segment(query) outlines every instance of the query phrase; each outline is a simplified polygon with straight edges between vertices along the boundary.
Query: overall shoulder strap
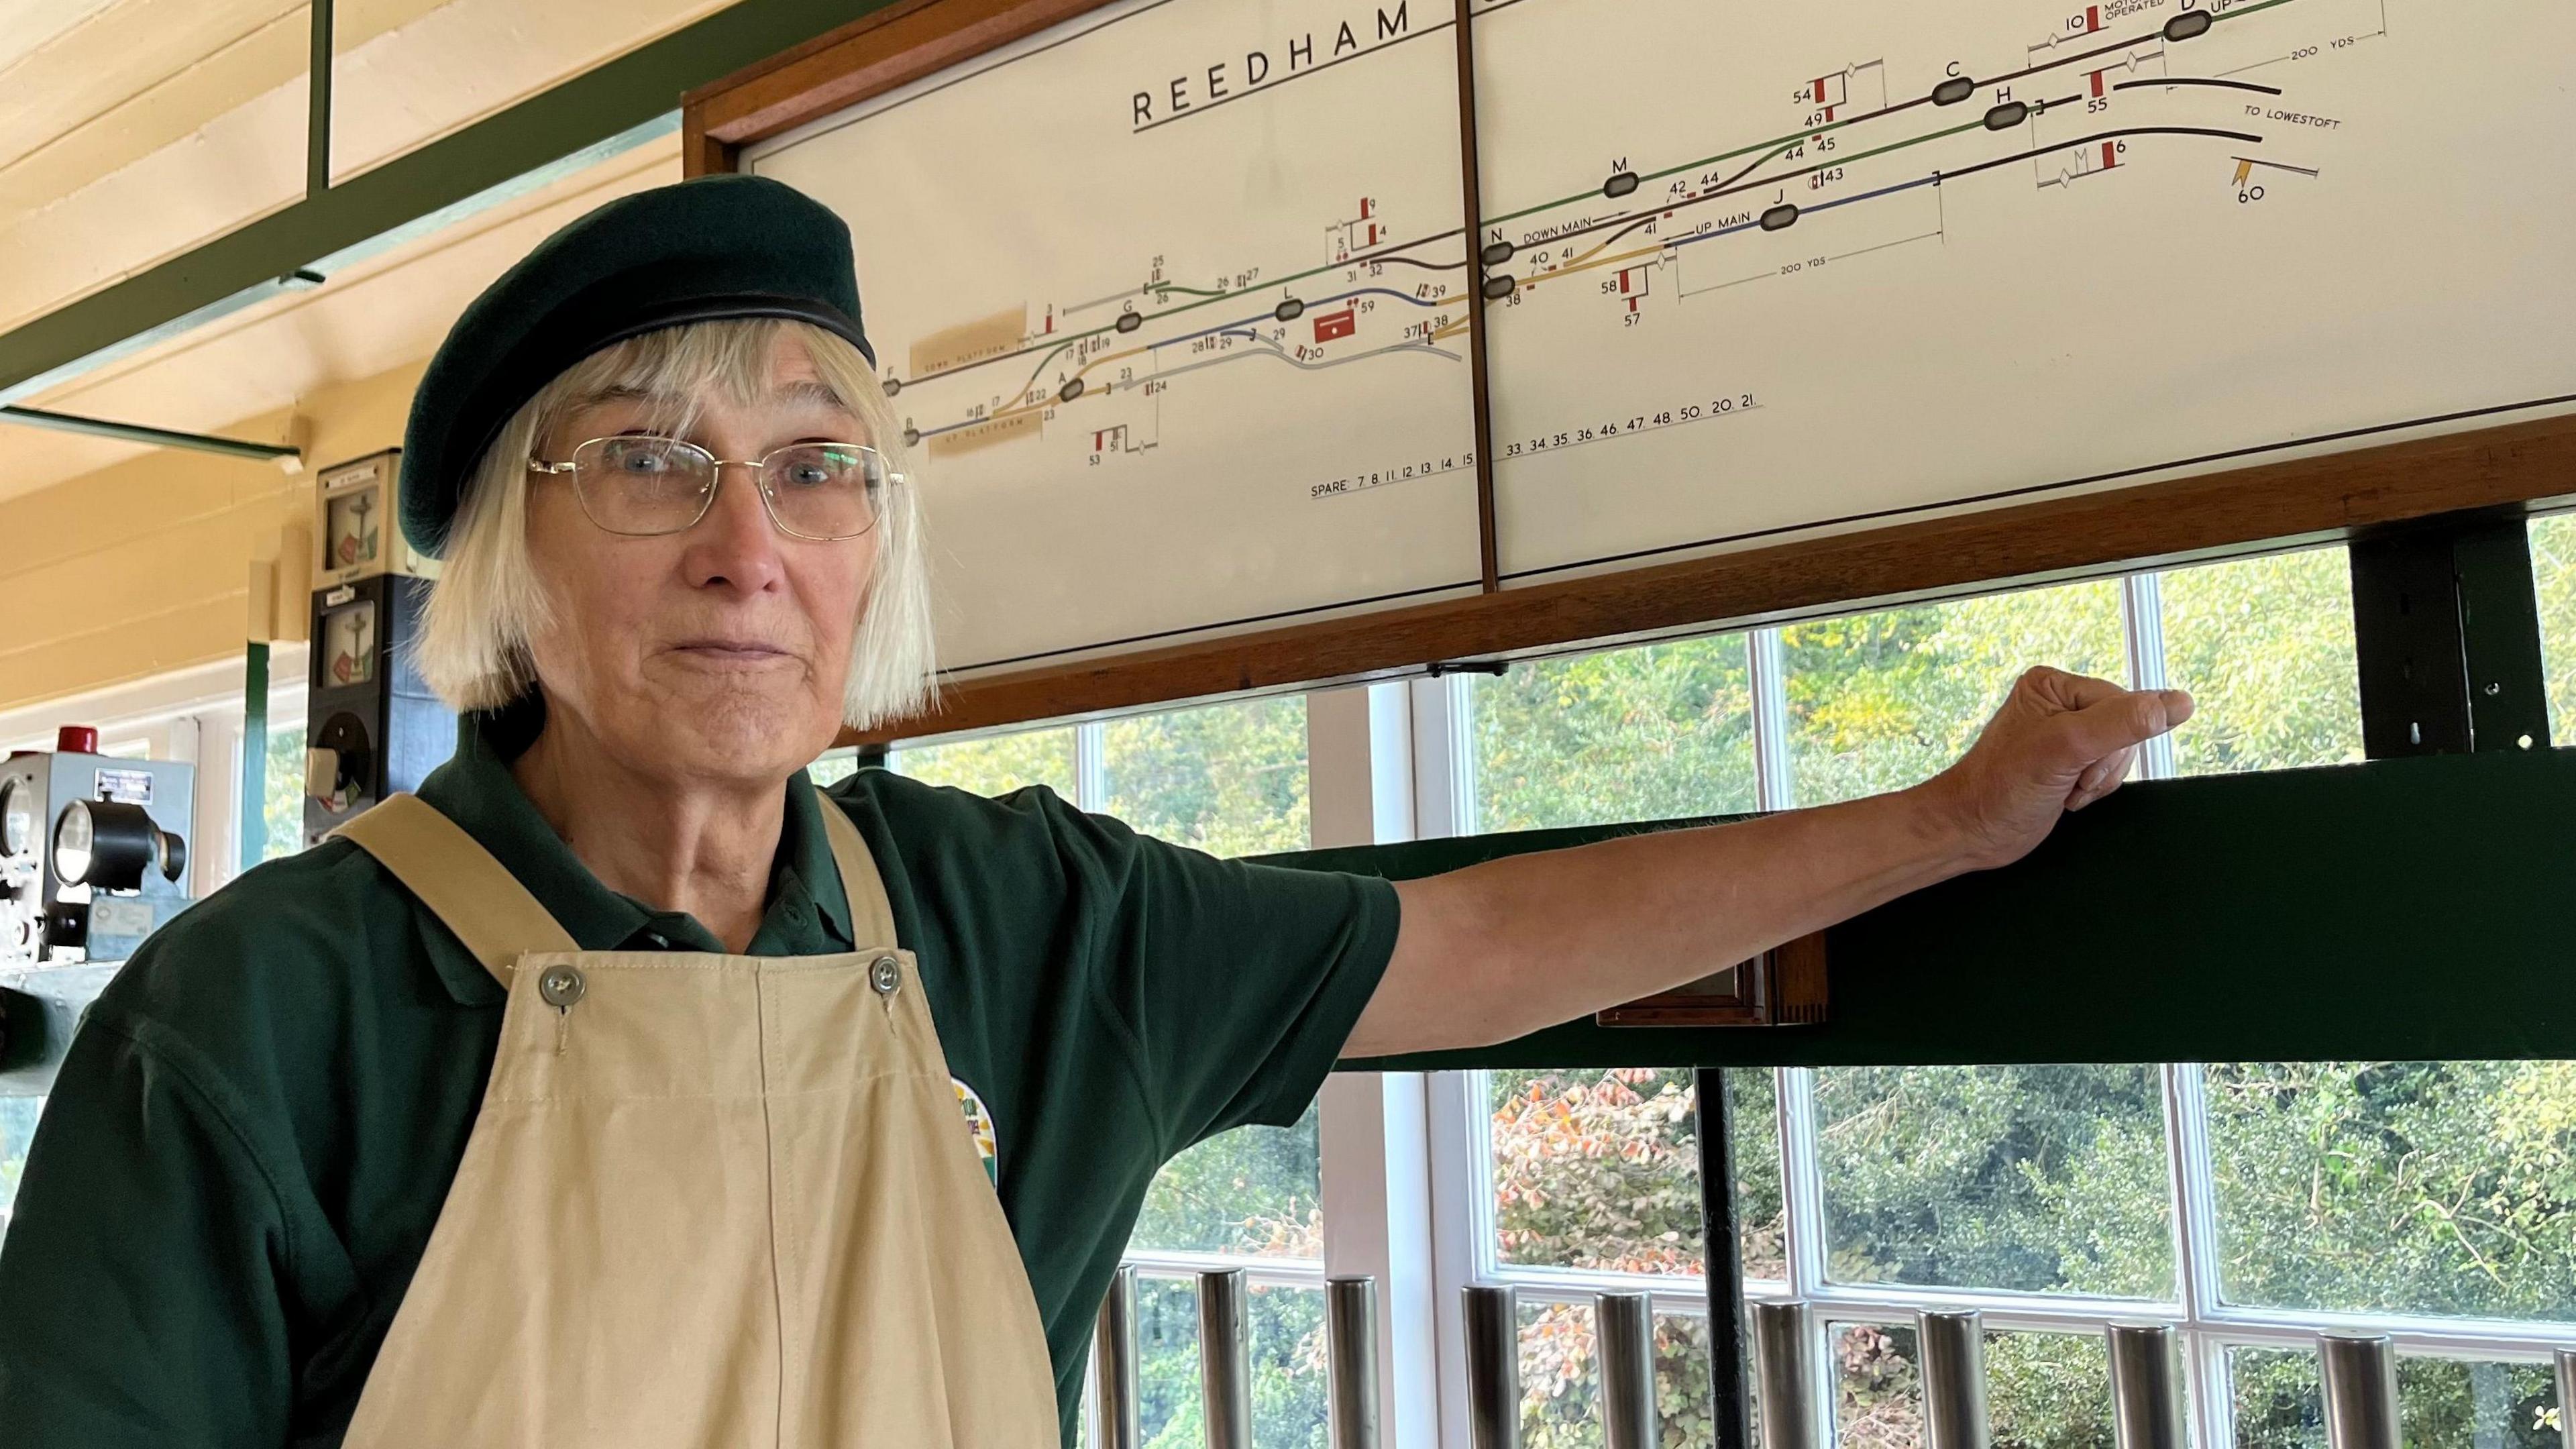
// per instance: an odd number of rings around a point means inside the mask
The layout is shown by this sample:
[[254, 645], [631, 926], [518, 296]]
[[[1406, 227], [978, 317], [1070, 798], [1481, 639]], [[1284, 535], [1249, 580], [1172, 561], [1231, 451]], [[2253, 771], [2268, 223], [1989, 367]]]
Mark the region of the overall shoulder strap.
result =
[[818, 790], [827, 838], [841, 874], [852, 916], [854, 943], [858, 948], [894, 947], [899, 944], [889, 900], [865, 839], [838, 803]]
[[330, 833], [347, 838], [372, 855], [425, 905], [505, 987], [510, 963], [525, 952], [577, 952], [578, 944], [537, 899], [464, 829], [416, 795], [399, 792]]

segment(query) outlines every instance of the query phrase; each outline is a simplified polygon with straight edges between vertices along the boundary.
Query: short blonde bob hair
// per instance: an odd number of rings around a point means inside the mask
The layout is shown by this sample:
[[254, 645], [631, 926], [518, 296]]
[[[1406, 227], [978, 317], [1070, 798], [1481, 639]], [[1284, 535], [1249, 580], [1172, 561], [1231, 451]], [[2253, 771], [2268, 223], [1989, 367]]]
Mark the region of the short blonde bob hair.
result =
[[[935, 663], [925, 551], [915, 487], [906, 479], [902, 429], [871, 367], [851, 343], [813, 324], [784, 319], [738, 319], [688, 324], [647, 333], [599, 350], [561, 374], [514, 415], [474, 467], [426, 606], [414, 659], [424, 681], [451, 709], [500, 710], [537, 685], [529, 643], [552, 619], [552, 603], [527, 546], [527, 503], [533, 448], [568, 411], [613, 393], [688, 400], [710, 392], [747, 405], [767, 393], [772, 351], [781, 335], [800, 340], [819, 378], [863, 422], [869, 442], [884, 456], [891, 475], [878, 507], [875, 571], [862, 599], [842, 711], [845, 724], [862, 729], [916, 714], [931, 703]], [[655, 424], [678, 434], [691, 422], [685, 414]]]

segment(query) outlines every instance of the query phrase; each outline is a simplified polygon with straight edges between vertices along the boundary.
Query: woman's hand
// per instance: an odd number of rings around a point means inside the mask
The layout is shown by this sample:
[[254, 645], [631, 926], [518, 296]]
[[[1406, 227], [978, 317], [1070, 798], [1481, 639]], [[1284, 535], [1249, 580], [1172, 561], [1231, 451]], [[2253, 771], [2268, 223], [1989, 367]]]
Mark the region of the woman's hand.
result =
[[2191, 695], [2179, 690], [2130, 691], [2104, 680], [2039, 666], [2024, 672], [1966, 755], [1918, 789], [1955, 832], [1966, 868], [1990, 869], [2022, 858], [2046, 836], [2061, 812], [2081, 809], [2114, 791], [2130, 771], [2138, 744], [2182, 724], [2195, 710]]

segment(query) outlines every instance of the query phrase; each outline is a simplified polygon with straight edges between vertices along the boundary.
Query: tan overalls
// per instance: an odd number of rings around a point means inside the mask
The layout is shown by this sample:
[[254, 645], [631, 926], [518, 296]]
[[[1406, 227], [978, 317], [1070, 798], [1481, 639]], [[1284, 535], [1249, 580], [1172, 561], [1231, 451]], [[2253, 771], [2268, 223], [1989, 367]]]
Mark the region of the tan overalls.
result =
[[822, 808], [861, 950], [812, 958], [581, 950], [532, 895], [458, 825], [407, 794], [384, 802], [341, 829], [403, 882], [509, 990], [490, 1082], [453, 1184], [355, 1412], [347, 1446], [509, 1446], [1052, 1449], [1059, 1435], [1051, 1362], [1023, 1262], [967, 1130], [911, 952], [899, 949], [887, 897], [862, 837], [835, 803]]

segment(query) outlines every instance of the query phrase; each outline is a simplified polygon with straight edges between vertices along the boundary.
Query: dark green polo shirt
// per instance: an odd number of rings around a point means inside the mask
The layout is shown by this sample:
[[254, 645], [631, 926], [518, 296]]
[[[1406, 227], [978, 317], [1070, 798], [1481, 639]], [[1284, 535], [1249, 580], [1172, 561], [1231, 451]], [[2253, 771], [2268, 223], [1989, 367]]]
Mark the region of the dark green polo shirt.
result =
[[[500, 987], [369, 855], [340, 840], [254, 869], [159, 931], [97, 1001], [71, 1048], [33, 1143], [0, 1263], [0, 1446], [336, 1446], [438, 1214], [480, 1105], [503, 1011]], [[998, 1137], [998, 1190], [1044, 1320], [1070, 1444], [1092, 1321], [1152, 1177], [1169, 1156], [1239, 1123], [1292, 1123], [1314, 1095], [1380, 977], [1398, 930], [1393, 888], [1375, 879], [1233, 863], [1145, 838], [1035, 786], [995, 801], [867, 770], [830, 791], [871, 845], [953, 1071], [987, 1103]], [[588, 949], [722, 948], [689, 916], [655, 912], [602, 886], [550, 830], [506, 770], [515, 723], [476, 717], [421, 793], [489, 848]], [[753, 955], [851, 950], [849, 915], [814, 795], [801, 773], [789, 783], [786, 825]]]

